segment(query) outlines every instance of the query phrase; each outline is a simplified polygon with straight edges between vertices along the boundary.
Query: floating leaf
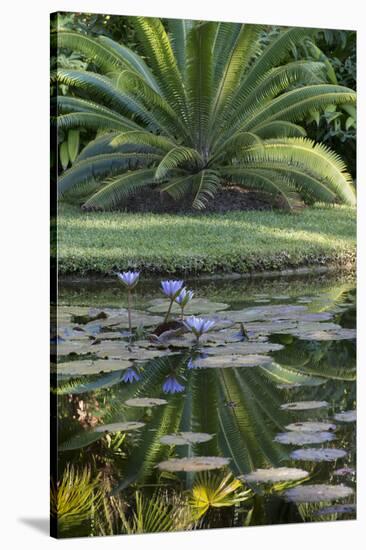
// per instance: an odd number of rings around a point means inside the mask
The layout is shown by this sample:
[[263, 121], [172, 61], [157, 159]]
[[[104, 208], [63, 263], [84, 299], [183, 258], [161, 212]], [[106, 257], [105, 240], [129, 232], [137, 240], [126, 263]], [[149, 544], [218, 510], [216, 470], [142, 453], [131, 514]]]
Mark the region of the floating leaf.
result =
[[343, 467], [338, 469], [333, 472], [333, 475], [342, 477], [345, 476], [354, 476], [355, 474], [356, 473], [354, 468], [347, 467]]
[[349, 411], [342, 412], [334, 415], [334, 419], [341, 422], [355, 422], [357, 418], [357, 415], [356, 410], [351, 410]]
[[186, 445], [199, 443], [204, 442], [211, 440], [213, 436], [209, 434], [205, 433], [193, 432], [179, 432], [181, 433], [166, 435], [160, 439], [161, 443], [169, 445]]
[[319, 510], [315, 512], [315, 516], [320, 516], [338, 514], [352, 514], [356, 513], [356, 504], [344, 504], [342, 505], [336, 505], [327, 507]]
[[133, 398], [129, 399], [124, 403], [129, 406], [140, 407], [151, 407], [168, 404], [166, 403], [168, 402], [164, 399], [143, 397], [145, 398]]
[[248, 367], [253, 367], [268, 364], [272, 362], [272, 358], [268, 356], [260, 355], [222, 355], [218, 356], [211, 356], [200, 359], [195, 360], [194, 363], [197, 368], [225, 368]]
[[180, 471], [187, 472], [196, 472], [221, 468], [229, 464], [230, 459], [221, 457], [195, 457], [175, 458], [164, 461], [158, 464], [156, 467], [163, 471], [174, 472]]
[[291, 431], [302, 432], [313, 432], [336, 431], [336, 425], [331, 423], [323, 422], [316, 422], [306, 421], [308, 422], [303, 422], [291, 423], [284, 428]]
[[310, 503], [337, 500], [341, 498], [345, 498], [353, 494], [354, 492], [352, 488], [342, 485], [334, 485], [318, 484], [316, 485], [303, 485], [286, 490], [284, 493], [286, 500], [297, 503]]
[[164, 355], [166, 351], [155, 348], [145, 348], [135, 345], [131, 345], [125, 341], [120, 342], [116, 341], [105, 340], [93, 346], [93, 352], [99, 357], [119, 358], [125, 360], [130, 359], [142, 361], [147, 360]]
[[114, 423], [97, 426], [94, 430], [95, 432], [110, 433], [130, 431], [138, 429], [146, 425], [142, 422], [133, 421], [129, 421], [125, 422]]
[[91, 348], [90, 343], [86, 343], [85, 340], [71, 340], [73, 341], [68, 341], [57, 343], [57, 345], [51, 346], [51, 353], [57, 351], [57, 356], [66, 356], [70, 354], [84, 355], [92, 352]]
[[274, 440], [279, 443], [291, 445], [303, 445], [321, 443], [331, 441], [335, 438], [334, 434], [327, 432], [312, 432], [312, 433], [292, 431], [293, 432], [287, 432], [281, 433], [276, 436]]
[[330, 406], [329, 405], [329, 403], [325, 401], [304, 401], [300, 402], [295, 402], [283, 404], [280, 408], [283, 410], [296, 410], [294, 411], [302, 410], [306, 410], [322, 408]]
[[311, 331], [306, 331], [303, 333], [299, 332], [298, 335], [299, 339], [303, 340], [318, 341], [334, 341], [341, 340], [356, 339], [356, 329], [348, 329], [338, 328], [340, 329], [327, 331], [323, 330]]
[[99, 360], [80, 360], [61, 363], [57, 365], [57, 374], [74, 375], [88, 375], [122, 370], [126, 369], [132, 365], [131, 361], [111, 359], [106, 360], [101, 359]]
[[344, 457], [347, 453], [343, 449], [327, 448], [308, 448], [304, 449], [298, 449], [294, 451], [290, 454], [291, 458], [298, 460], [318, 462], [331, 462]]
[[58, 451], [67, 451], [74, 450], [86, 447], [98, 440], [104, 435], [93, 431], [84, 431], [73, 436], [68, 440], [62, 443], [58, 447]]
[[[284, 346], [280, 344], [267, 342], [236, 342], [234, 343], [229, 343], [223, 347], [223, 345], [219, 346], [204, 348], [204, 353], [211, 355], [227, 355], [231, 354], [236, 355], [248, 355], [266, 353], [282, 350]], [[215, 338], [215, 333], [212, 337], [213, 341]]]
[[248, 474], [238, 477], [246, 482], [263, 483], [275, 483], [285, 481], [295, 481], [306, 478], [309, 474], [307, 471], [296, 468], [281, 467], [277, 468], [259, 469]]
[[[184, 309], [185, 316], [186, 315], [209, 314], [224, 310], [228, 308], [228, 304], [217, 302], [213, 302], [207, 299], [201, 298], [194, 298]], [[150, 301], [150, 306], [148, 309], [149, 312], [156, 313], [166, 313], [169, 307], [170, 301], [166, 299], [157, 299]], [[178, 305], [174, 303], [171, 312], [174, 314], [181, 314], [181, 309]]]

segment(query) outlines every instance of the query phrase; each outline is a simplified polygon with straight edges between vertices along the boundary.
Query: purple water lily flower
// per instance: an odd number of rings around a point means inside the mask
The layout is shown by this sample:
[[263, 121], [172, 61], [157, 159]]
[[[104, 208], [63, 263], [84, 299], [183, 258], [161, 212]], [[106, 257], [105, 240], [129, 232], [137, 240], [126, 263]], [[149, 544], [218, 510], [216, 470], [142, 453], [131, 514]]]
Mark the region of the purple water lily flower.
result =
[[122, 378], [122, 381], [126, 383], [132, 383], [136, 381], [136, 382], [140, 380], [140, 377], [133, 368], [128, 368], [125, 372]]
[[117, 275], [120, 281], [126, 286], [130, 289], [134, 287], [138, 282], [140, 272], [136, 271], [137, 272], [131, 271], [126, 271], [128, 272], [117, 273]]
[[181, 290], [183, 286], [183, 281], [175, 280], [167, 280], [161, 282], [161, 285], [163, 293], [172, 300], [173, 300], [177, 297]]
[[184, 325], [195, 335], [198, 340], [202, 334], [206, 333], [212, 329], [215, 325], [215, 321], [214, 321], [193, 316], [189, 316], [184, 322]]
[[163, 388], [164, 393], [170, 393], [172, 394], [184, 392], [185, 386], [181, 385], [178, 381], [174, 376], [170, 375], [166, 379], [164, 383], [162, 388]]
[[191, 301], [195, 293], [191, 290], [186, 291], [188, 290], [186, 288], [182, 288], [179, 294], [175, 299], [176, 303], [180, 305], [183, 308]]
[[199, 368], [194, 362], [192, 358], [190, 358], [188, 362], [187, 367], [190, 370], [197, 369]]

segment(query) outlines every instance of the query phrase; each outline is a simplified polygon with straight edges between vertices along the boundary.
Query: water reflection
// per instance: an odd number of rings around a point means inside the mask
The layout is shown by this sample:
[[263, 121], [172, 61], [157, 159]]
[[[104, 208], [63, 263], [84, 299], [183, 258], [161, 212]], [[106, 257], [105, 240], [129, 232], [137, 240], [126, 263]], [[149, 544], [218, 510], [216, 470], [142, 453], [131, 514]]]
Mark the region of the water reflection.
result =
[[[159, 510], [162, 530], [173, 530], [353, 518], [355, 514], [355, 377], [355, 295], [353, 281], [291, 281], [248, 284], [242, 281], [194, 283], [193, 288], [197, 297], [228, 305], [218, 313], [217, 331], [195, 348], [185, 334], [160, 342], [149, 339], [152, 328], [141, 330], [132, 344], [123, 335], [123, 315], [110, 325], [108, 319], [93, 321], [94, 332], [85, 330], [89, 323], [81, 323], [86, 307], [120, 307], [123, 296], [114, 287], [66, 285], [60, 289], [61, 305], [57, 332], [66, 328], [71, 332], [62, 333], [73, 351], [75, 340], [79, 348], [78, 355], [68, 355], [69, 348], [58, 358], [58, 374], [53, 373], [54, 392], [58, 393], [59, 449], [59, 481], [74, 466], [88, 491], [91, 484], [98, 503], [84, 517], [62, 522], [62, 536], [96, 535], [160, 530], [157, 524], [150, 522], [154, 510]], [[145, 310], [147, 301], [160, 298], [155, 284], [147, 285], [136, 298], [135, 308]], [[97, 372], [102, 360], [104, 372]]]

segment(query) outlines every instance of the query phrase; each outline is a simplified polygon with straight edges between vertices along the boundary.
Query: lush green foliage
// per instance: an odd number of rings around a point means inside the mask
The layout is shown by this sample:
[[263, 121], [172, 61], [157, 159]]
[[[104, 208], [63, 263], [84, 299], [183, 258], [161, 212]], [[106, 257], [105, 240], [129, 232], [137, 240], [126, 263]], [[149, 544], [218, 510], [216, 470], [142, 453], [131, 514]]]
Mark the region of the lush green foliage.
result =
[[225, 215], [185, 216], [115, 213], [92, 213], [82, 214], [76, 207], [62, 207], [59, 212], [58, 225], [58, 267], [61, 273], [79, 273], [94, 272], [104, 274], [133, 267], [141, 268], [145, 273], [210, 273], [237, 271], [242, 272], [285, 269], [309, 264], [322, 265], [329, 263], [353, 263], [355, 258], [356, 209], [344, 207], [321, 207], [309, 208], [294, 216], [285, 213], [267, 212], [233, 212]]
[[263, 48], [262, 26], [170, 20], [167, 31], [160, 19], [136, 17], [133, 24], [145, 54], [145, 60], [133, 50], [104, 36], [97, 38], [67, 30], [59, 32], [57, 40], [59, 48], [79, 51], [90, 59], [99, 72], [59, 68], [52, 76], [52, 82], [68, 86], [68, 95], [55, 98], [58, 128], [62, 133], [74, 127], [97, 131], [97, 137], [81, 153], [72, 167], [59, 178], [59, 191], [61, 195], [78, 186], [91, 191], [84, 208], [110, 208], [120, 205], [127, 196], [146, 186], [152, 186], [178, 200], [188, 193], [195, 208], [202, 209], [221, 185], [230, 182], [247, 187], [259, 188], [281, 197], [284, 207], [293, 209], [301, 200], [312, 201], [356, 203], [352, 180], [342, 160], [324, 146], [307, 139], [304, 129], [295, 123], [306, 118], [310, 112], [327, 110], [330, 105], [350, 106], [355, 103], [355, 93], [352, 89], [332, 83], [329, 77], [329, 66], [324, 59], [287, 61], [289, 51], [297, 44], [302, 44], [312, 34], [309, 29], [293, 28], [282, 31]]

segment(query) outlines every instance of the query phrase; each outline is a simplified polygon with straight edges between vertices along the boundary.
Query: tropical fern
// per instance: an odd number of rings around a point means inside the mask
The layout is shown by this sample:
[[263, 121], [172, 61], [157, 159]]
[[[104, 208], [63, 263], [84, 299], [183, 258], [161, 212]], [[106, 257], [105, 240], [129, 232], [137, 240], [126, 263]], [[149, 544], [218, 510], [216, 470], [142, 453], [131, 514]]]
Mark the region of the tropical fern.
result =
[[[297, 208], [304, 201], [355, 204], [355, 192], [353, 182], [343, 161], [326, 147], [306, 139], [306, 132], [298, 123], [335, 105], [354, 110], [356, 95], [353, 90], [337, 84], [329, 70], [329, 63], [313, 42], [314, 32], [310, 29], [292, 28], [281, 31], [263, 49], [260, 25], [171, 20], [165, 25], [157, 18], [136, 17], [131, 19], [145, 55], [144, 59], [124, 45], [102, 36], [94, 38], [67, 30], [58, 32], [52, 39], [56, 47], [81, 52], [98, 72], [60, 68], [52, 74], [52, 81], [67, 86], [68, 95], [52, 99], [53, 121], [61, 132], [85, 128], [97, 133], [96, 138], [85, 147], [74, 160], [75, 146], [70, 159], [64, 146], [63, 166], [73, 165], [60, 176], [58, 189], [60, 198], [81, 185], [88, 196], [83, 208], [118, 208], [128, 196], [149, 186], [178, 200], [188, 196], [194, 208], [202, 210], [221, 186], [228, 184], [264, 190], [287, 209]], [[289, 61], [289, 51], [305, 43], [314, 59]]]

